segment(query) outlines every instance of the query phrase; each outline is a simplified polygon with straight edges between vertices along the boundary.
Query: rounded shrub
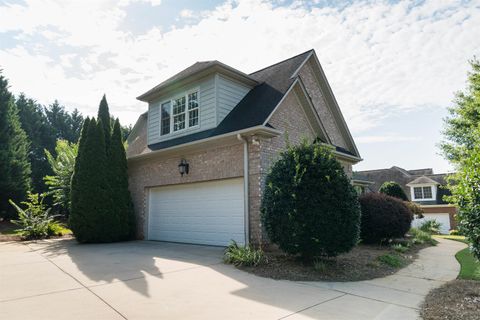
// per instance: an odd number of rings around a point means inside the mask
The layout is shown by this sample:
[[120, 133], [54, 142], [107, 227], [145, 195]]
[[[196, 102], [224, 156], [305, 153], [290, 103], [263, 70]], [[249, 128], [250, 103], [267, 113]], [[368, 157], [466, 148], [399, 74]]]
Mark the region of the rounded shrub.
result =
[[287, 148], [273, 166], [266, 179], [265, 191], [262, 202], [262, 220], [271, 241], [276, 244], [285, 252], [291, 254], [298, 254], [307, 260], [319, 256], [335, 256], [350, 250], [358, 243], [359, 234], [360, 210], [356, 193], [342, 167], [327, 147], [304, 142], [300, 145]]
[[380, 193], [369, 193], [360, 197], [361, 213], [361, 232], [360, 237], [364, 243], [379, 243], [391, 239], [404, 237], [410, 228], [413, 215], [410, 209], [406, 206], [404, 202], [397, 198]]
[[408, 198], [404, 191], [399, 184], [393, 181], [388, 181], [383, 183], [379, 189], [379, 192], [393, 197], [398, 198], [404, 201], [408, 201]]

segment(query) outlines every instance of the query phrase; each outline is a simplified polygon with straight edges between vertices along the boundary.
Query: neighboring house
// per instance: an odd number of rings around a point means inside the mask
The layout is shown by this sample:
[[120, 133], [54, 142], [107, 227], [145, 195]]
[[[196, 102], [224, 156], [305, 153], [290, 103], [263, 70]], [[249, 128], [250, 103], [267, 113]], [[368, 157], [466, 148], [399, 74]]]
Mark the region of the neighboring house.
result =
[[129, 137], [127, 155], [128, 159], [130, 188], [138, 221], [138, 237], [145, 239], [226, 246], [232, 239], [241, 244], [249, 242], [260, 243], [266, 241], [260, 218], [260, 209], [265, 179], [269, 169], [287, 143], [298, 144], [304, 139], [317, 140], [329, 146], [348, 174], [352, 173], [352, 165], [362, 160], [360, 156], [314, 50], [311, 50], [247, 75], [218, 61], [197, 62], [137, 98], [148, 103], [148, 111], [140, 116]]
[[456, 228], [456, 223], [455, 216], [457, 212], [456, 207], [444, 201], [443, 197], [450, 194], [448, 189], [445, 188], [446, 184], [446, 174], [434, 174], [432, 168], [411, 170], [407, 170], [394, 166], [388, 169], [383, 169], [363, 171], [358, 171], [353, 174], [354, 178], [372, 181], [368, 188], [371, 192], [377, 192], [383, 183], [387, 181], [395, 181], [401, 186], [410, 200], [420, 205], [424, 211], [425, 219], [415, 220], [412, 224], [416, 226], [426, 220], [434, 219], [442, 224], [442, 232], [447, 234], [449, 230]]

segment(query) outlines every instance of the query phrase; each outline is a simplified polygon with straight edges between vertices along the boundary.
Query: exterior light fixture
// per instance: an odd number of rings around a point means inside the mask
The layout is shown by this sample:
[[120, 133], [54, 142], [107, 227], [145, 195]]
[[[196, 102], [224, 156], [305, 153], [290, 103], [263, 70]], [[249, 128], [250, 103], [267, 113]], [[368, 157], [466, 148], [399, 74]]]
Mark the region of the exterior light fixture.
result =
[[178, 166], [179, 172], [181, 175], [182, 176], [189, 173], [189, 165], [185, 159], [181, 159], [180, 164]]

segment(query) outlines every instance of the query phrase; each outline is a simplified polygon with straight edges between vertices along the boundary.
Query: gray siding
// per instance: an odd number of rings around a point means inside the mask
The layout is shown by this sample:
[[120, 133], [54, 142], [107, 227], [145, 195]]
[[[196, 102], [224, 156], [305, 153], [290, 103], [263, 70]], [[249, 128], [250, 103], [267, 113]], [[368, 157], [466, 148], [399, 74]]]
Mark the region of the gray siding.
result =
[[[195, 83], [181, 88], [167, 95], [162, 96], [149, 103], [148, 118], [148, 134], [147, 143], [151, 144], [183, 136], [212, 128], [216, 126], [216, 117], [215, 80], [215, 76], [212, 75], [201, 80]], [[199, 118], [200, 116], [199, 126], [194, 128], [188, 128], [179, 132], [170, 133], [169, 135], [160, 136], [160, 107], [161, 103], [187, 91], [191, 90], [199, 87]]]
[[217, 75], [216, 79], [217, 85], [217, 113], [218, 111], [217, 120], [217, 126], [226, 116], [241, 100], [249, 91], [252, 88], [245, 86], [245, 85], [221, 75]]

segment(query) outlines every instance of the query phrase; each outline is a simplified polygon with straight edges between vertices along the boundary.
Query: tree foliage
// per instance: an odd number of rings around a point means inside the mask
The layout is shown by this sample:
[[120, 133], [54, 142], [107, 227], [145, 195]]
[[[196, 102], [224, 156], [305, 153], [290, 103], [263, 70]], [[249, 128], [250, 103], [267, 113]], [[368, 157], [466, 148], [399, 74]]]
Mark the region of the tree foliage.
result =
[[453, 106], [449, 109], [450, 115], [445, 120], [444, 140], [441, 146], [444, 155], [454, 166], [457, 172], [449, 178], [449, 188], [452, 194], [448, 200], [459, 207], [457, 218], [459, 222], [459, 230], [468, 238], [472, 253], [480, 260], [480, 62], [475, 59], [469, 62], [472, 69], [468, 76], [468, 86], [464, 92], [458, 92]]
[[18, 110], [15, 104], [13, 96], [9, 91], [8, 86], [8, 80], [0, 74], [0, 175], [0, 217], [7, 218], [15, 217], [15, 212], [8, 202], [11, 199], [16, 202], [24, 200], [26, 195], [30, 188], [30, 178], [31, 168], [28, 160], [29, 144], [25, 131], [22, 129], [18, 114]]
[[379, 189], [379, 192], [396, 198], [400, 199], [404, 201], [408, 201], [408, 198], [404, 191], [399, 184], [394, 181], [387, 181], [383, 183]]
[[68, 216], [70, 209], [70, 201], [71, 179], [74, 171], [75, 161], [78, 151], [78, 144], [69, 142], [66, 140], [57, 140], [55, 151], [56, 157], [46, 149], [44, 150], [48, 161], [53, 171], [53, 175], [48, 175], [44, 177], [45, 183], [48, 187], [48, 194], [52, 196], [53, 200], [53, 205], [57, 208], [59, 213]]
[[[134, 218], [132, 202], [128, 187], [127, 165], [125, 152], [121, 135], [121, 127], [119, 121], [115, 122], [113, 132], [109, 125], [105, 127], [102, 118], [108, 119], [106, 123], [111, 124], [106, 100], [104, 96], [100, 104], [98, 122], [94, 119], [86, 119], [79, 142], [78, 153], [75, 163], [71, 189], [71, 212], [69, 220], [71, 228], [79, 242], [110, 242], [128, 239], [134, 235]], [[107, 134], [108, 144], [104, 142]]]
[[334, 256], [352, 249], [358, 241], [360, 217], [360, 210], [356, 193], [344, 171], [341, 165], [327, 148], [316, 144], [304, 143], [298, 146], [290, 147], [281, 154], [280, 158], [272, 167], [271, 172], [267, 175], [265, 190], [261, 209], [263, 222], [271, 241], [279, 245], [282, 250], [290, 254], [299, 254], [308, 259], [318, 255]]
[[361, 232], [360, 237], [364, 243], [380, 243], [390, 239], [403, 237], [410, 228], [411, 222], [413, 218], [413, 214], [403, 201], [397, 198], [380, 193], [368, 193], [361, 196], [359, 200], [361, 207]]

